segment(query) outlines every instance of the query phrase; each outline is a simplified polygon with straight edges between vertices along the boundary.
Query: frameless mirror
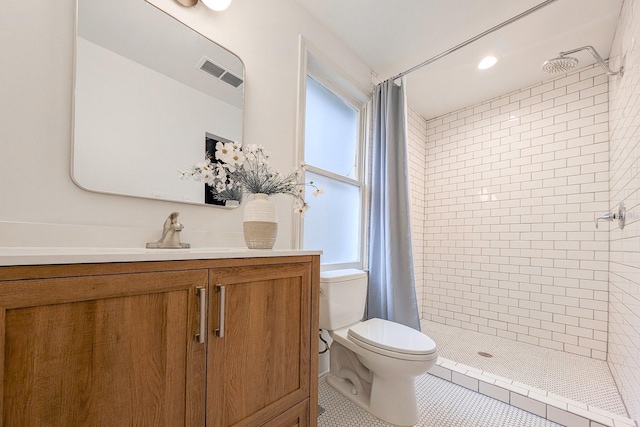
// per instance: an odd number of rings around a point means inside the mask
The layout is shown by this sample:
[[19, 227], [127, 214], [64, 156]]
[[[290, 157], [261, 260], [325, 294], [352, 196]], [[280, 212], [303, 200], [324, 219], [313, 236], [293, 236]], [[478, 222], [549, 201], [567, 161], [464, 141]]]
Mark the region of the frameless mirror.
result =
[[179, 179], [178, 170], [187, 170], [195, 163], [204, 160], [207, 141], [241, 141], [243, 128], [244, 68], [240, 58], [143, 0], [78, 0], [77, 9], [74, 109], [74, 133], [72, 149], [71, 174], [74, 182], [82, 188], [90, 191], [192, 203], [225, 205], [206, 196], [207, 191], [203, 183]]

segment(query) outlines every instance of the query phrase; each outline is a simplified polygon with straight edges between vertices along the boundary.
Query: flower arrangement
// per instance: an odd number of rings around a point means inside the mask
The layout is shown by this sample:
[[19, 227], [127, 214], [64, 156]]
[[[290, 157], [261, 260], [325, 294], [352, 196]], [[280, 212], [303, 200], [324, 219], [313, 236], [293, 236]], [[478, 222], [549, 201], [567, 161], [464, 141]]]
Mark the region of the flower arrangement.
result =
[[296, 212], [303, 213], [310, 207], [303, 198], [305, 185], [314, 187], [313, 196], [317, 196], [325, 192], [310, 182], [306, 183], [302, 181], [302, 174], [306, 166], [302, 164], [288, 175], [272, 170], [269, 165], [270, 153], [261, 145], [248, 145], [243, 149], [242, 144], [235, 142], [224, 143], [218, 141], [215, 147], [215, 161], [208, 157], [202, 162], [193, 165], [188, 172], [179, 171], [181, 179], [192, 179], [210, 184], [214, 198], [221, 201], [234, 200], [241, 201], [244, 192], [251, 194], [287, 194], [294, 197], [294, 208]]

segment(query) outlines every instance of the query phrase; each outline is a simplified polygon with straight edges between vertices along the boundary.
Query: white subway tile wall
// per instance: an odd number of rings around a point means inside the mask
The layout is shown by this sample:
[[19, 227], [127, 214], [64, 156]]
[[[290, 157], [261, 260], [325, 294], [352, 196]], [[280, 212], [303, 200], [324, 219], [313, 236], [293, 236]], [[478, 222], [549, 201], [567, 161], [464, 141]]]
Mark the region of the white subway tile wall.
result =
[[423, 308], [422, 304], [424, 285], [424, 253], [425, 243], [424, 239], [425, 233], [424, 215], [425, 209], [425, 195], [426, 131], [427, 127], [425, 119], [413, 110], [409, 108], [407, 112], [409, 168], [409, 181], [411, 204], [411, 231], [414, 272], [419, 314], [423, 318]]
[[640, 0], [625, 0], [617, 28], [611, 52], [611, 68], [615, 70], [624, 64], [625, 72], [623, 78], [611, 77], [610, 82], [610, 119], [610, 193], [609, 210], [617, 211], [620, 201], [625, 203], [627, 211], [627, 223], [623, 231], [614, 224], [610, 227], [610, 274], [609, 333], [609, 366], [631, 417], [640, 423], [640, 216], [638, 212], [640, 208], [640, 47], [638, 43], [640, 36]]
[[424, 226], [424, 286], [422, 290], [423, 319], [604, 360], [607, 353], [609, 222], [596, 230], [593, 217], [609, 211], [609, 162], [608, 79], [601, 67], [589, 66], [530, 87], [427, 121]]

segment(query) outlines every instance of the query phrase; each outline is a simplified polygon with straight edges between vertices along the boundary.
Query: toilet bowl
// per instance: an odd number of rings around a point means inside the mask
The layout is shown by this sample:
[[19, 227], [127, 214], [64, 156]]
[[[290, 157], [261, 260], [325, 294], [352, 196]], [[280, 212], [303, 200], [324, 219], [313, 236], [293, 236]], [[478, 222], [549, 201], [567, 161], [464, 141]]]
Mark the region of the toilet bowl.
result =
[[415, 387], [415, 377], [423, 374], [436, 364], [437, 348], [435, 342], [420, 332], [403, 325], [377, 318], [361, 321], [366, 299], [367, 276], [364, 272], [352, 269], [321, 273], [321, 306], [320, 327], [328, 330], [333, 340], [330, 349], [330, 370], [326, 381], [347, 398], [375, 416], [389, 423], [404, 426], [415, 425], [418, 421], [417, 401]]

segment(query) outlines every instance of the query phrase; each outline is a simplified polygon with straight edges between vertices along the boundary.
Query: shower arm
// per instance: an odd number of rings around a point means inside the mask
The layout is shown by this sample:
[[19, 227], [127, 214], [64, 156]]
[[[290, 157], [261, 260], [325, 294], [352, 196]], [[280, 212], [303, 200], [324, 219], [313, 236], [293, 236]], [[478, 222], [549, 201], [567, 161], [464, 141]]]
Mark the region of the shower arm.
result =
[[561, 57], [575, 53], [582, 50], [588, 50], [594, 57], [599, 64], [604, 68], [607, 75], [612, 76], [619, 74], [622, 76], [624, 72], [624, 67], [622, 67], [617, 71], [615, 72], [610, 69], [606, 63], [592, 46], [584, 46], [582, 47], [563, 52], [560, 52], [559, 55]]

